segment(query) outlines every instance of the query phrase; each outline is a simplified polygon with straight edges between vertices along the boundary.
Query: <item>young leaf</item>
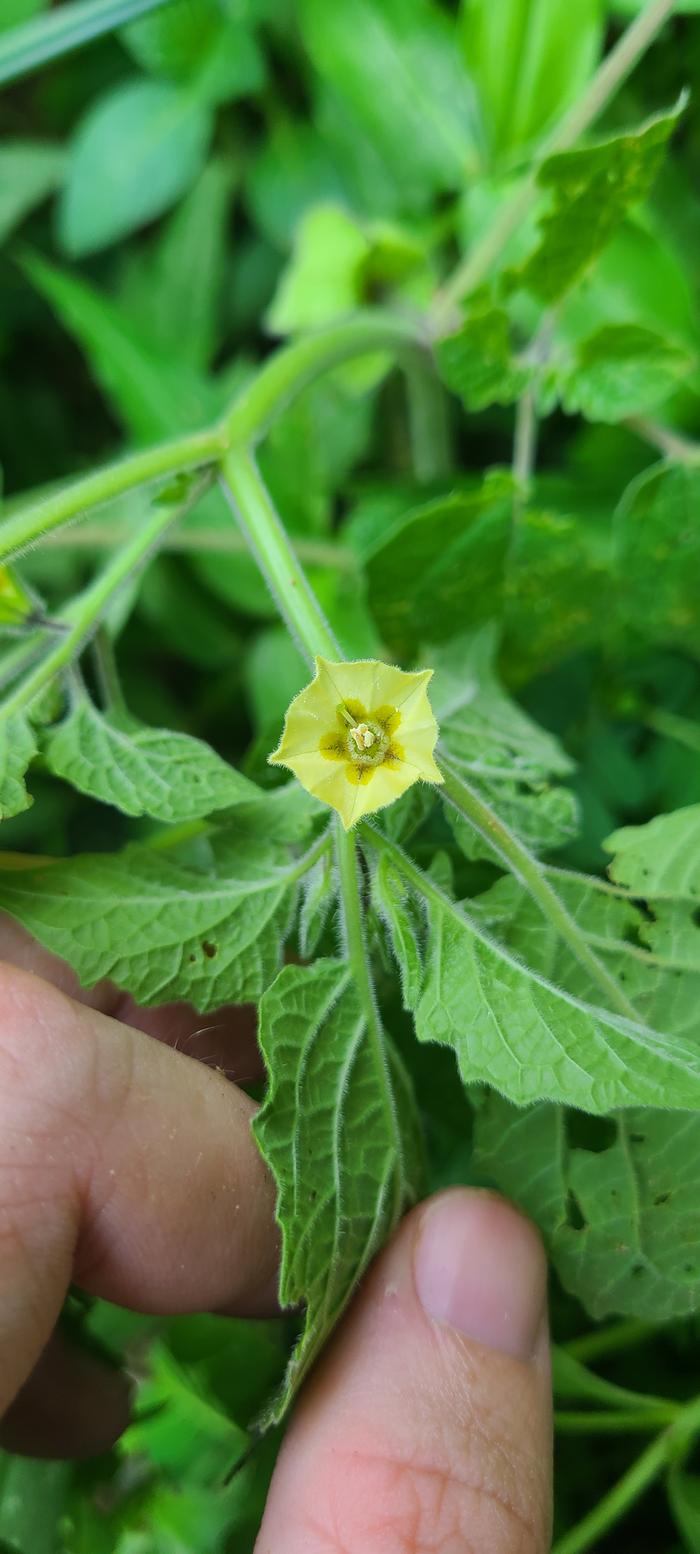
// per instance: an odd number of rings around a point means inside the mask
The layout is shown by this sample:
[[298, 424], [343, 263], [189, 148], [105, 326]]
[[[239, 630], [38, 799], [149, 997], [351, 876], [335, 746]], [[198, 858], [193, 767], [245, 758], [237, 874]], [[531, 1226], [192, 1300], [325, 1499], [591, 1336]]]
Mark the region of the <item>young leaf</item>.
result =
[[77, 257], [98, 251], [163, 213], [194, 182], [204, 163], [212, 126], [210, 110], [191, 94], [162, 82], [134, 79], [117, 86], [92, 105], [79, 126], [71, 148], [68, 176], [59, 210], [59, 229], [62, 245], [69, 255]]
[[397, 655], [408, 656], [423, 639], [442, 641], [463, 628], [465, 618], [476, 624], [498, 614], [503, 580], [503, 569], [510, 534], [512, 499], [511, 477], [499, 471], [490, 473], [476, 489], [437, 499], [408, 512], [402, 522], [393, 525], [386, 539], [380, 537], [367, 556], [366, 565], [370, 606], [385, 640]]
[[646, 198], [657, 175], [667, 145], [685, 105], [683, 99], [674, 110], [653, 117], [639, 129], [595, 145], [558, 154], [545, 161], [538, 170], [538, 182], [551, 196], [551, 210], [542, 218], [540, 245], [519, 269], [509, 272], [509, 281], [512, 287], [527, 289], [548, 306], [558, 301], [584, 273], [619, 227], [630, 209]]
[[27, 769], [36, 752], [38, 742], [30, 723], [19, 715], [0, 725], [0, 820], [7, 819], [29, 808], [33, 801], [28, 793], [23, 779]]
[[509, 404], [518, 399], [532, 378], [533, 368], [515, 360], [510, 337], [510, 320], [504, 309], [494, 306], [486, 298], [481, 306], [472, 307], [465, 321], [456, 332], [439, 340], [436, 350], [438, 363], [444, 381], [461, 399], [468, 410], [477, 411], [494, 403]]
[[35, 206], [39, 205], [60, 184], [65, 164], [65, 154], [60, 146], [46, 142], [18, 141], [7, 141], [0, 146], [0, 243], [4, 242], [13, 230]]
[[281, 335], [319, 326], [352, 311], [361, 301], [360, 284], [363, 263], [370, 251], [370, 242], [358, 223], [340, 206], [328, 204], [314, 207], [303, 216], [295, 240], [294, 252], [287, 268], [283, 271], [276, 293], [266, 317], [266, 323], [272, 333]]
[[198, 818], [256, 797], [257, 789], [203, 742], [185, 734], [147, 727], [124, 713], [103, 714], [85, 697], [81, 697], [61, 724], [49, 733], [44, 750], [50, 769], [80, 791], [111, 805], [132, 816], [148, 815], [166, 823]]
[[199, 873], [173, 860], [165, 852], [136, 845], [118, 854], [84, 855], [21, 873], [0, 873], [0, 906], [20, 921], [44, 944], [72, 965], [82, 985], [88, 987], [107, 976], [145, 1005], [186, 999], [205, 1013], [226, 1002], [240, 1003], [256, 999], [278, 971], [296, 897], [296, 883], [306, 869], [305, 861], [291, 862], [285, 848], [257, 837], [226, 838], [225, 833], [214, 845], [207, 873]]
[[404, 1208], [418, 1195], [421, 1152], [416, 1115], [404, 1071], [390, 1046], [378, 1048], [375, 1033], [370, 1030], [349, 965], [340, 960], [321, 960], [312, 967], [286, 967], [264, 996], [260, 1011], [260, 1041], [269, 1076], [269, 1094], [254, 1123], [256, 1137], [278, 1185], [277, 1215], [284, 1239], [279, 1299], [284, 1307], [306, 1303], [305, 1328], [290, 1363], [283, 1393], [271, 1409], [266, 1423], [280, 1420], [369, 1263], [394, 1228]]
[[581, 93], [595, 65], [602, 44], [604, 7], [600, 0], [579, 0], [573, 8], [563, 7], [560, 0], [498, 0], [471, 0], [462, 10], [462, 40], [467, 67], [477, 90], [487, 139], [494, 158], [503, 157], [531, 144]]
[[692, 369], [694, 360], [686, 348], [643, 326], [628, 323], [605, 325], [579, 343], [572, 365], [565, 369], [557, 384], [564, 408], [569, 413], [580, 413], [590, 420], [616, 422], [647, 411], [669, 396]]
[[652, 1109], [624, 1111], [615, 1120], [615, 1138], [608, 1147], [576, 1148], [569, 1144], [566, 1112], [545, 1104], [521, 1112], [493, 1094], [478, 1109], [475, 1130], [476, 1161], [482, 1171], [537, 1221], [544, 1233], [561, 1280], [597, 1319], [617, 1313], [659, 1322], [700, 1310], [700, 1238], [697, 1209], [697, 1162], [700, 1145], [700, 1119], [694, 1114]]
[[[555, 738], [533, 722], [502, 689], [495, 668], [496, 634], [490, 625], [477, 632], [463, 635], [426, 655], [435, 670], [430, 697], [440, 727], [442, 746], [465, 778], [519, 836], [540, 852], [562, 845], [576, 832], [577, 813], [575, 795], [552, 779], [570, 774], [573, 765]], [[489, 842], [450, 808], [447, 814], [460, 847], [469, 858], [494, 856]]]
[[619, 590], [619, 611], [623, 626], [637, 637], [698, 653], [700, 642], [700, 621], [697, 605], [700, 588], [700, 527], [695, 519], [700, 499], [700, 467], [661, 463], [634, 480], [624, 493], [615, 517], [615, 543]]
[[330, 853], [320, 858], [306, 876], [302, 884], [301, 901], [299, 920], [299, 945], [301, 957], [306, 961], [313, 958], [337, 897], [337, 882]]
[[422, 954], [423, 925], [416, 904], [399, 872], [389, 857], [383, 854], [379, 859], [372, 880], [372, 903], [394, 944], [396, 957], [401, 978], [404, 1009], [413, 1010], [420, 996], [423, 975]]
[[[675, 1034], [664, 1035], [581, 1001], [559, 989], [492, 939], [476, 920], [392, 844], [371, 832], [373, 844], [389, 855], [426, 910], [427, 928], [423, 976], [414, 1009], [417, 1038], [454, 1047], [464, 1084], [489, 1083], [519, 1106], [544, 1098], [560, 1101], [600, 1115], [616, 1107], [640, 1104], [700, 1109], [700, 1055], [697, 1042]], [[397, 959], [402, 952], [400, 932], [394, 928], [393, 939]], [[404, 986], [408, 979], [404, 961]]]

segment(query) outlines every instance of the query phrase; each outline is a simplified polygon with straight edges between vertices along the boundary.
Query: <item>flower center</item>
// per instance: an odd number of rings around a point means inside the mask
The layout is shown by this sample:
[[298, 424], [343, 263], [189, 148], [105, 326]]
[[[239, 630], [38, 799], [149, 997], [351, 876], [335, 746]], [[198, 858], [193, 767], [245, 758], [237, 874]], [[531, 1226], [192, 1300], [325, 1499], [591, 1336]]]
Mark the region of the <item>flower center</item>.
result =
[[386, 754], [389, 744], [389, 738], [384, 728], [376, 722], [368, 720], [352, 723], [348, 728], [346, 738], [346, 746], [349, 757], [354, 764], [365, 767], [371, 767], [381, 764]]

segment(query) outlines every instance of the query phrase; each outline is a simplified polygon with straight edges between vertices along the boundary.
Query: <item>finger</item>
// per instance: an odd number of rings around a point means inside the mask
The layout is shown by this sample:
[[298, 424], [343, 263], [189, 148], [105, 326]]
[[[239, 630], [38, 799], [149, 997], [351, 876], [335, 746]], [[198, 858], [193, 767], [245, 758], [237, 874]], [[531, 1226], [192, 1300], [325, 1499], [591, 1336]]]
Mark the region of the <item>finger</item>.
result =
[[254, 1103], [215, 1072], [72, 1000], [31, 975], [0, 966], [0, 1414], [23, 1383], [50, 1336], [71, 1278], [93, 1293], [139, 1310], [161, 1312], [214, 1309], [256, 1312], [273, 1307], [277, 1253], [273, 1186], [250, 1133]]
[[78, 1458], [96, 1455], [108, 1450], [127, 1427], [130, 1418], [131, 1388], [126, 1376], [73, 1345], [58, 1329], [54, 1334], [30, 1376], [0, 1423], [0, 1448], [17, 1454], [53, 1458]]
[[369, 1276], [326, 1359], [320, 1365], [304, 1395], [279, 1460], [255, 1554], [381, 1554], [410, 1549], [413, 1554], [457, 1554], [470, 1549], [489, 1554], [544, 1554], [549, 1547], [551, 1428], [544, 1256], [535, 1230], [506, 1203], [492, 1195], [457, 1188], [411, 1214]]
[[107, 980], [100, 981], [91, 989], [83, 989], [69, 966], [39, 944], [17, 923], [7, 915], [0, 913], [0, 960], [41, 977], [79, 1002], [120, 1020], [222, 1071], [228, 1077], [240, 1083], [247, 1083], [262, 1077], [263, 1066], [257, 1043], [256, 1015], [253, 1006], [228, 1005], [205, 1018], [189, 1004], [180, 1002], [144, 1009]]

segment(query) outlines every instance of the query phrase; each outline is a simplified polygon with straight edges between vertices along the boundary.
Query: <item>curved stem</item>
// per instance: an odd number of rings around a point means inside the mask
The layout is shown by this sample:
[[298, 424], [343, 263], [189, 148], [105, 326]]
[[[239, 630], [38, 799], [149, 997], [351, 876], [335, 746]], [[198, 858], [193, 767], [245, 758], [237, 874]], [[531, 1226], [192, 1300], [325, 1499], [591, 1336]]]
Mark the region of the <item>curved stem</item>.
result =
[[61, 635], [53, 648], [24, 679], [20, 681], [0, 705], [0, 724], [27, 707], [50, 682], [83, 648], [114, 598], [128, 581], [145, 563], [156, 548], [163, 534], [199, 496], [204, 485], [203, 480], [184, 506], [155, 508], [149, 520], [111, 560], [105, 568], [80, 596], [69, 604], [58, 618], [68, 629]]
[[700, 1430], [700, 1397], [680, 1410], [675, 1420], [638, 1458], [629, 1470], [589, 1514], [554, 1545], [552, 1554], [583, 1554], [598, 1543], [651, 1485]]
[[307, 658], [313, 661], [316, 654], [336, 659], [343, 656], [293, 550], [260, 475], [253, 455], [245, 448], [235, 448], [230, 451], [222, 463], [221, 487], [236, 515], [239, 524], [285, 622]]
[[442, 287], [434, 303], [433, 318], [438, 329], [450, 329], [452, 316], [461, 299], [475, 290], [487, 277], [506, 244], [528, 213], [536, 197], [538, 168], [549, 156], [570, 148], [600, 115], [673, 12], [676, 0], [651, 0], [644, 10], [636, 17], [604, 60], [579, 100], [562, 119], [542, 145], [536, 164], [501, 210], [495, 221]]
[[538, 861], [460, 775], [441, 752], [439, 757], [444, 783], [440, 791], [445, 800], [468, 820], [529, 893], [549, 922], [606, 997], [613, 1008], [628, 1019], [638, 1022], [638, 1015], [614, 979], [581, 934], [577, 925], [543, 873]]
[[173, 474], [212, 463], [224, 452], [220, 429], [215, 428], [176, 439], [122, 459], [26, 505], [0, 524], [0, 561], [8, 561], [57, 528], [86, 516], [93, 509], [124, 493]]

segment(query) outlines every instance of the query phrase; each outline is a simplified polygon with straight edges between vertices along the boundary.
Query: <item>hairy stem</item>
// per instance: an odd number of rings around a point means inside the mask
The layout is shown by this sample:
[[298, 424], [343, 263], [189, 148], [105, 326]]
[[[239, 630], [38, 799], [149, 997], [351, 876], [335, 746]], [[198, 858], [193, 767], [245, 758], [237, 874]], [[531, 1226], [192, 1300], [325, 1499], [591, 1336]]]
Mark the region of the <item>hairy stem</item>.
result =
[[619, 1013], [635, 1022], [639, 1019], [634, 1008], [581, 933], [576, 923], [550, 884], [538, 861], [460, 775], [441, 752], [440, 765], [445, 781], [440, 793], [458, 812], [468, 820], [529, 893], [549, 922], [606, 997], [607, 1001]]
[[216, 428], [179, 438], [135, 454], [100, 469], [33, 502], [29, 502], [0, 525], [0, 561], [9, 561], [55, 529], [84, 517], [93, 509], [128, 491], [144, 486], [170, 475], [212, 463], [225, 451], [220, 430]]
[[222, 465], [221, 485], [288, 629], [297, 640], [305, 656], [312, 661], [316, 653], [336, 660], [343, 656], [293, 550], [259, 473], [254, 457], [246, 448], [236, 448], [229, 452]]
[[143, 567], [158, 545], [162, 535], [199, 497], [206, 481], [203, 481], [186, 503], [175, 508], [163, 506], [154, 509], [148, 521], [113, 558], [92, 583], [62, 611], [58, 619], [66, 627], [53, 648], [24, 679], [20, 681], [0, 705], [0, 723], [26, 708], [54, 677], [71, 662], [88, 642], [112, 601], [135, 573]]
[[436, 299], [433, 310], [434, 323], [439, 331], [450, 328], [452, 317], [460, 300], [475, 290], [488, 276], [506, 244], [528, 213], [536, 197], [538, 168], [549, 156], [570, 148], [596, 120], [646, 51], [673, 11], [676, 0], [652, 0], [634, 20], [602, 63], [579, 100], [562, 119], [542, 145], [535, 165], [500, 211], [492, 225], [443, 286]]
[[700, 1399], [696, 1399], [680, 1410], [673, 1423], [651, 1443], [598, 1505], [554, 1545], [552, 1554], [585, 1554], [586, 1550], [596, 1547], [599, 1542], [645, 1492], [700, 1430]]

